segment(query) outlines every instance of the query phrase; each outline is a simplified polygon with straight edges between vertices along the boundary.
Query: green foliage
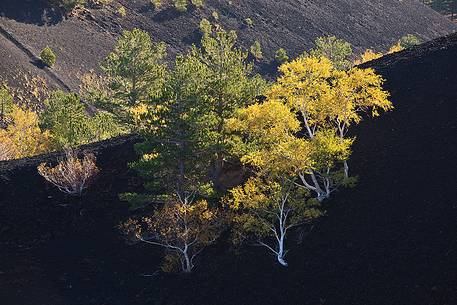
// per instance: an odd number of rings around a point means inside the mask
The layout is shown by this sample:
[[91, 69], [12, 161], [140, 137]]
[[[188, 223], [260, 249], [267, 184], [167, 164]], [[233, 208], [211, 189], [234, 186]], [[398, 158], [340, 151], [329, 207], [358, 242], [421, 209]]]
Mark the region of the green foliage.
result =
[[4, 127], [5, 126], [7, 122], [7, 118], [11, 113], [13, 109], [13, 98], [9, 91], [9, 88], [5, 85], [1, 86], [0, 87], [0, 128]]
[[87, 114], [84, 106], [77, 95], [70, 93], [65, 93], [61, 91], [55, 91], [45, 103], [45, 109], [40, 117], [40, 127], [51, 132], [53, 141], [58, 148], [74, 147], [95, 141], [106, 139], [119, 134], [121, 130], [115, 122], [111, 115], [104, 113], [99, 113], [92, 117]]
[[205, 18], [203, 18], [200, 23], [199, 27], [202, 34], [205, 35], [210, 35], [212, 30], [212, 25], [210, 21]]
[[110, 100], [100, 101], [94, 106], [114, 114], [118, 119], [126, 124], [133, 124], [131, 110], [142, 103], [158, 96], [162, 87], [165, 78], [166, 68], [162, 61], [166, 54], [166, 49], [163, 43], [153, 44], [148, 33], [138, 29], [130, 31], [124, 31], [122, 35], [117, 42], [114, 51], [109, 54], [102, 66], [103, 71], [107, 74], [110, 89], [112, 92], [112, 97]]
[[258, 75], [253, 75], [253, 65], [247, 62], [247, 54], [235, 46], [237, 36], [234, 31], [226, 31], [217, 27], [212, 31], [204, 35], [201, 44], [201, 48], [193, 48], [190, 55], [208, 68], [208, 76], [205, 81], [205, 88], [200, 97], [204, 106], [201, 112], [200, 135], [214, 164], [213, 173], [213, 181], [216, 186], [224, 164], [224, 160], [228, 155], [229, 136], [224, 130], [225, 121], [234, 115], [236, 109], [246, 106], [254, 102], [256, 98], [262, 94], [266, 87], [266, 82]]
[[125, 17], [127, 14], [126, 10], [124, 6], [120, 6], [117, 10], [117, 12], [121, 17]]
[[250, 18], [249, 17], [244, 20], [246, 25], [249, 27], [253, 27], [254, 25], [254, 21]]
[[[205, 89], [205, 81], [208, 75], [208, 69], [193, 56], [177, 56], [174, 69], [169, 74], [160, 98], [154, 104], [148, 104], [144, 113], [140, 114], [138, 118], [140, 129], [144, 142], [136, 146], [137, 150], [144, 156], [132, 165], [148, 183], [145, 184], [146, 191], [150, 194], [155, 194], [157, 201], [164, 200], [172, 194], [178, 194], [182, 199], [193, 194], [200, 197], [208, 195], [202, 191], [210, 184], [208, 178], [209, 162], [205, 155], [204, 147], [200, 143], [199, 130], [202, 102], [199, 98]], [[149, 201], [151, 197], [143, 197]], [[140, 197], [136, 197], [137, 204]]]
[[352, 64], [351, 57], [353, 53], [351, 45], [347, 42], [334, 36], [328, 36], [326, 37], [320, 37], [315, 40], [316, 47], [314, 49], [310, 50], [309, 55], [315, 57], [319, 57], [323, 56], [331, 60], [335, 68], [341, 70], [346, 70], [351, 68]]
[[421, 44], [422, 42], [417, 36], [410, 34], [403, 36], [398, 42], [398, 43], [401, 47], [405, 49], [410, 48], [417, 45]]
[[287, 55], [287, 51], [285, 49], [281, 48], [277, 50], [275, 54], [275, 59], [277, 63], [282, 64], [288, 61], [289, 60], [289, 56]]
[[161, 8], [162, 6], [162, 0], [151, 0], [151, 4], [153, 5], [156, 10]]
[[47, 46], [41, 51], [40, 55], [40, 59], [49, 67], [53, 67], [56, 62], [57, 57], [56, 56], [52, 49], [48, 46]]
[[88, 120], [85, 112], [85, 108], [76, 94], [68, 94], [61, 91], [55, 91], [48, 100], [45, 101], [45, 109], [40, 118], [40, 124], [42, 128], [50, 131], [54, 141], [59, 148], [74, 147], [81, 144], [88, 143], [91, 138], [88, 129]]
[[250, 48], [250, 53], [258, 60], [262, 59], [263, 57], [262, 49], [259, 41], [255, 41], [253, 45]]
[[153, 194], [158, 201], [168, 198], [173, 194], [179, 194], [182, 199], [191, 194], [205, 198], [212, 197], [214, 193], [213, 186], [217, 186], [225, 158], [229, 156], [228, 148], [230, 136], [224, 127], [225, 121], [233, 115], [236, 109], [252, 103], [265, 87], [265, 82], [258, 76], [251, 76], [252, 65], [245, 63], [247, 54], [235, 47], [236, 34], [217, 28], [213, 31], [210, 23], [207, 23], [200, 48], [194, 47], [185, 55], [178, 56], [172, 70], [168, 72], [159, 95], [154, 99], [140, 103], [135, 107], [134, 118], [145, 141], [136, 147], [143, 157], [132, 165], [146, 181], [145, 186], [148, 196], [129, 196], [129, 200], [138, 202], [138, 198], [150, 200]]
[[180, 12], [185, 12], [187, 11], [187, 7], [188, 5], [187, 0], [173, 0], [174, 7]]
[[191, 3], [196, 7], [202, 7], [204, 5], [204, 1], [202, 0], [191, 0]]

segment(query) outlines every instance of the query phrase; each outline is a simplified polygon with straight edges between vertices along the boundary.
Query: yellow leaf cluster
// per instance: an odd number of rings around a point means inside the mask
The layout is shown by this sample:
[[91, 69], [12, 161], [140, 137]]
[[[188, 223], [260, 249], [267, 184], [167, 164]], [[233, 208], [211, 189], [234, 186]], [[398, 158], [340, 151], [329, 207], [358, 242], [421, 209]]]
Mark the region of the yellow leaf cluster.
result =
[[355, 64], [358, 65], [374, 60], [380, 58], [384, 55], [383, 53], [379, 53], [375, 52], [371, 49], [367, 49], [361, 56], [361, 58], [355, 61]]
[[273, 101], [279, 101], [286, 104], [294, 110], [306, 115], [307, 125], [312, 126], [325, 119], [328, 104], [332, 97], [332, 91], [330, 79], [336, 71], [333, 66], [330, 60], [324, 57], [300, 57], [291, 62], [283, 64], [279, 69], [281, 75], [271, 89], [267, 96], [268, 100]]
[[34, 112], [22, 109], [15, 105], [10, 116], [11, 124], [8, 125], [6, 129], [0, 129], [0, 142], [9, 147], [11, 158], [21, 158], [35, 155], [47, 152], [52, 148], [51, 141], [51, 137], [48, 131], [42, 132], [38, 124], [38, 115]]

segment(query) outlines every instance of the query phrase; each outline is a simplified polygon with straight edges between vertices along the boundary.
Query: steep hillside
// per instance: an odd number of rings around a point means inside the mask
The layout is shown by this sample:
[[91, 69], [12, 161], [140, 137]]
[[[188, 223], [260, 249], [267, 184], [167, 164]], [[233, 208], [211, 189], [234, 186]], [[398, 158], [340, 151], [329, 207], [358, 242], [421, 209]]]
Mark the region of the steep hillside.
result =
[[[79, 83], [78, 78], [90, 69], [97, 69], [99, 63], [111, 49], [116, 38], [122, 30], [137, 27], [148, 30], [156, 41], [165, 41], [169, 46], [169, 51], [172, 55], [182, 51], [191, 44], [199, 40], [198, 24], [203, 17], [213, 20], [212, 13], [217, 11], [221, 22], [224, 26], [238, 31], [241, 44], [247, 48], [257, 39], [261, 44], [266, 58], [257, 66], [265, 72], [271, 71], [269, 63], [278, 48], [283, 47], [294, 56], [311, 47], [316, 37], [327, 35], [335, 35], [352, 43], [357, 51], [369, 48], [385, 50], [405, 34], [415, 34], [426, 41], [455, 31], [457, 26], [434, 11], [415, 0], [332, 0], [328, 1], [288, 0], [279, 1], [265, 0], [252, 0], [248, 1], [234, 0], [207, 0], [203, 9], [192, 9], [182, 14], [173, 9], [154, 10], [148, 0], [116, 0], [103, 9], [93, 9], [78, 11], [67, 19], [62, 19], [39, 1], [23, 0], [3, 0], [0, 4], [0, 25], [34, 54], [38, 54], [44, 46], [49, 45], [57, 52], [58, 60], [54, 70], [65, 84], [76, 90]], [[121, 17], [116, 11], [121, 4], [126, 8], [127, 16]], [[245, 23], [246, 18], [252, 19], [254, 25], [250, 28]], [[32, 70], [30, 63], [26, 60], [21, 64]], [[19, 58], [14, 51], [9, 56]], [[1, 66], [8, 66], [5, 62]]]
[[454, 87], [457, 82], [457, 35], [451, 35], [428, 43], [408, 51], [388, 56], [370, 64], [387, 78], [386, 87], [392, 94], [395, 111], [375, 120], [365, 120], [357, 129], [357, 141], [350, 164], [353, 173], [359, 175], [359, 183], [354, 190], [341, 191], [328, 203], [329, 213], [307, 233], [300, 245], [294, 237], [287, 241], [293, 249], [288, 257], [289, 266], [286, 270], [276, 265], [263, 249], [249, 248], [242, 251], [240, 257], [228, 251], [226, 245], [221, 244], [209, 249], [202, 258], [205, 262], [190, 276], [164, 275], [158, 271], [160, 250], [153, 247], [125, 245], [115, 226], [129, 214], [126, 206], [117, 200], [117, 193], [136, 188], [139, 184], [125, 164], [135, 158], [132, 148], [133, 138], [124, 138], [87, 147], [98, 152], [102, 173], [96, 184], [86, 196], [84, 217], [75, 220], [64, 204], [74, 201], [60, 194], [36, 174], [36, 165], [50, 156], [0, 163], [3, 178], [0, 182], [0, 245], [0, 300], [6, 305], [147, 304], [298, 304], [384, 305], [388, 304], [417, 305], [451, 305], [457, 303], [457, 220], [457, 191], [455, 184], [457, 133], [457, 92]]

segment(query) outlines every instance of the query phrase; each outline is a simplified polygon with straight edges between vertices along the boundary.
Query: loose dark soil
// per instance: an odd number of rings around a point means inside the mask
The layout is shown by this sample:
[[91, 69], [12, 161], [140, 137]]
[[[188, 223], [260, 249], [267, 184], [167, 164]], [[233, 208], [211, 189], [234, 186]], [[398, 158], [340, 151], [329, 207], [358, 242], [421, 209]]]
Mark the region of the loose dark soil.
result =
[[282, 268], [262, 248], [245, 248], [239, 253], [232, 252], [223, 241], [204, 252], [194, 274], [187, 276], [160, 273], [160, 249], [144, 245], [126, 245], [115, 226], [130, 214], [125, 204], [118, 201], [117, 193], [138, 188], [138, 181], [125, 164], [136, 158], [132, 148], [135, 138], [122, 138], [87, 147], [97, 152], [102, 174], [85, 197], [83, 216], [76, 218], [68, 206], [75, 200], [64, 196], [42, 180], [35, 171], [39, 162], [56, 159], [54, 155], [1, 163], [0, 198], [0, 299], [2, 305], [65, 305], [224, 304], [277, 304], [384, 305], [388, 304], [417, 305], [457, 305], [457, 188], [455, 184], [457, 135], [457, 60], [457, 34], [434, 41], [412, 50], [389, 56], [370, 64], [387, 78], [386, 87], [392, 94], [395, 111], [374, 120], [368, 118], [356, 128], [357, 141], [350, 164], [353, 174], [359, 175], [359, 183], [356, 188], [338, 192], [328, 204], [328, 215], [315, 224], [299, 245], [294, 237], [289, 239], [288, 269]]
[[[414, 34], [426, 41], [455, 31], [457, 26], [436, 12], [414, 0], [332, 0], [326, 1], [310, 0], [284, 0], [280, 1], [268, 0], [207, 0], [203, 9], [190, 9], [185, 13], [179, 13], [173, 9], [154, 10], [149, 0], [115, 0], [105, 8], [79, 11], [68, 18], [63, 18], [38, 0], [1, 0], [0, 5], [0, 26], [9, 32], [23, 45], [36, 55], [48, 44], [57, 54], [57, 62], [53, 70], [63, 82], [73, 90], [78, 90], [80, 76], [92, 69], [98, 70], [99, 64], [111, 50], [119, 34], [125, 29], [139, 28], [149, 31], [154, 41], [166, 41], [171, 58], [177, 53], [185, 51], [190, 45], [200, 40], [198, 26], [201, 19], [206, 18], [213, 21], [212, 12], [217, 11], [220, 17], [219, 22], [227, 28], [237, 30], [240, 43], [246, 50], [257, 40], [261, 43], [265, 59], [257, 63], [257, 68], [263, 73], [274, 73], [276, 68], [272, 61], [276, 50], [282, 47], [286, 49], [291, 56], [295, 56], [312, 47], [316, 37], [327, 35], [335, 35], [352, 43], [357, 52], [370, 48], [385, 51], [405, 34]], [[0, 44], [0, 51], [6, 52], [5, 56], [0, 57], [0, 68], [8, 81], [11, 77], [6, 71], [24, 70], [40, 74], [27, 58], [23, 59], [15, 50], [2, 50], [3, 44]], [[116, 12], [121, 3], [126, 9], [127, 15], [121, 18]], [[246, 18], [252, 19], [254, 26], [249, 28], [245, 23]], [[16, 59], [21, 59], [19, 63], [15, 63]]]

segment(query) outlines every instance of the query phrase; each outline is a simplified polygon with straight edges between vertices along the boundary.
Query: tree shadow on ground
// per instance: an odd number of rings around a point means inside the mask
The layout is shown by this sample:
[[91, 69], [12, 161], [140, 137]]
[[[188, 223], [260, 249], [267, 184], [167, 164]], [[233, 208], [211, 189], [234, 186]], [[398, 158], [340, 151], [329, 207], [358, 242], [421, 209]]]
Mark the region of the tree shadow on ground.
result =
[[53, 25], [59, 23], [64, 17], [60, 9], [56, 9], [51, 7], [42, 0], [0, 0], [0, 16], [7, 18], [12, 19], [18, 22], [30, 24], [40, 25]]

